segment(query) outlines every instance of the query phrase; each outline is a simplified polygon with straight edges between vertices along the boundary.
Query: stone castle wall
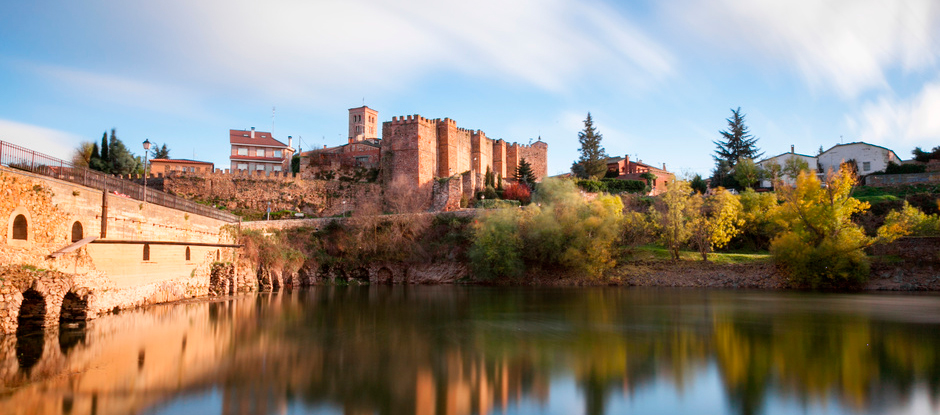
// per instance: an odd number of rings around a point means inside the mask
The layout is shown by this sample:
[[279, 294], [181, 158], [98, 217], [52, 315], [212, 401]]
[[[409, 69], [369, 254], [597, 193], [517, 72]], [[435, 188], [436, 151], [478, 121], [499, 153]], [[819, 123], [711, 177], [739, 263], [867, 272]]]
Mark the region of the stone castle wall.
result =
[[431, 204], [432, 180], [465, 173], [470, 173], [470, 188], [463, 188], [462, 193], [471, 193], [475, 190], [481, 190], [484, 175], [488, 169], [505, 178], [512, 178], [522, 157], [533, 166], [533, 171], [539, 180], [547, 176], [547, 144], [540, 141], [530, 145], [509, 144], [504, 141], [487, 138], [483, 131], [458, 128], [454, 119], [428, 119], [416, 114], [402, 117], [393, 117], [391, 121], [383, 123], [382, 156], [384, 168], [389, 170], [387, 178], [393, 183], [400, 182], [412, 187]]
[[317, 180], [288, 176], [248, 176], [216, 172], [211, 174], [198, 174], [174, 175], [164, 178], [164, 188], [167, 192], [191, 199], [200, 200], [232, 211], [241, 210], [250, 210], [264, 213], [270, 204], [271, 211], [289, 210], [300, 211], [309, 216], [330, 216], [357, 209], [361, 203], [381, 202], [381, 188], [375, 184]]

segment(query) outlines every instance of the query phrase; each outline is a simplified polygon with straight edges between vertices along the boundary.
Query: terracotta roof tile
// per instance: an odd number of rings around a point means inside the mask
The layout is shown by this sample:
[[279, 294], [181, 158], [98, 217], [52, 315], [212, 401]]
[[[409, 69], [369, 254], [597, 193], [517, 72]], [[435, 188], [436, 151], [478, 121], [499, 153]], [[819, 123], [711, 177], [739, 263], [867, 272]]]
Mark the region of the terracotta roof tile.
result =
[[210, 165], [214, 164], [210, 162], [191, 160], [187, 159], [150, 159], [151, 163], [155, 162], [162, 163], [177, 163], [196, 164], [200, 164]]

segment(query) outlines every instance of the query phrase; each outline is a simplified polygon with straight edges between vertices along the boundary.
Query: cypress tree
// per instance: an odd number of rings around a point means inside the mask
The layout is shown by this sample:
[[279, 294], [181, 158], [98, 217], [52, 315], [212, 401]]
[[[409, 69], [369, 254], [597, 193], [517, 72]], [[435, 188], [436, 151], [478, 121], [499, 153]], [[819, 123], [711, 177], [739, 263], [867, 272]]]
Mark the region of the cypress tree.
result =
[[110, 164], [110, 155], [108, 141], [108, 136], [106, 131], [102, 137], [100, 149], [100, 159], [107, 164]]

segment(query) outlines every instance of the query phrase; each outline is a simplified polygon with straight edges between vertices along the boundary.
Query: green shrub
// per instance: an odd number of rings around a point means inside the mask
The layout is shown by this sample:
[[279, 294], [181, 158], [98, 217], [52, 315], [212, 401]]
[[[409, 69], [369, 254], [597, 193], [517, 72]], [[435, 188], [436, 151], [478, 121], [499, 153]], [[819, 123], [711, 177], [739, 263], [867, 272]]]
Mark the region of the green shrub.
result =
[[607, 188], [606, 183], [598, 180], [581, 179], [583, 180], [577, 180], [577, 186], [586, 192], [597, 193], [606, 192]]
[[646, 181], [609, 179], [606, 178], [601, 180], [607, 190], [606, 191], [612, 194], [627, 193], [645, 193], [647, 189]]

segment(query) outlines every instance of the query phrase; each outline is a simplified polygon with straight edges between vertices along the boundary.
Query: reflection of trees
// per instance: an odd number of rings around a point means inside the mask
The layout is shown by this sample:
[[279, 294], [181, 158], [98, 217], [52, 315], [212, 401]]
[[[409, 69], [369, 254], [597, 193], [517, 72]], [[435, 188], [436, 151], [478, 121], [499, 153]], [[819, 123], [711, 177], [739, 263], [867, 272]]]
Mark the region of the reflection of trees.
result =
[[[85, 338], [66, 348], [50, 340], [34, 372], [65, 382], [54, 368], [95, 366], [94, 362], [120, 359], [117, 372], [95, 377], [94, 391], [123, 390], [129, 379], [152, 379], [127, 394], [99, 394], [100, 405], [116, 401], [131, 403], [141, 395], [154, 402], [158, 397], [218, 385], [224, 414], [283, 413], [288, 406], [329, 407], [351, 414], [485, 414], [502, 411], [521, 401], [547, 404], [554, 379], [567, 378], [576, 382], [586, 414], [604, 414], [619, 395], [643, 398], [643, 386], [667, 378], [680, 393], [708, 369], [716, 367], [729, 402], [738, 414], [759, 414], [773, 394], [811, 405], [835, 400], [854, 409], [888, 413], [881, 408], [910, 400], [916, 388], [927, 387], [932, 399], [940, 399], [940, 332], [935, 325], [887, 321], [884, 316], [844, 311], [812, 298], [813, 310], [792, 307], [772, 293], [749, 306], [738, 293], [628, 289], [558, 289], [394, 286], [390, 287], [324, 287], [290, 293], [258, 295], [250, 299], [153, 308], [140, 312], [96, 320]], [[35, 399], [46, 386], [38, 384], [11, 398], [0, 397], [0, 408], [15, 408], [17, 399]], [[91, 405], [83, 389], [57, 388], [76, 408]], [[0, 343], [0, 361], [17, 368], [13, 338]], [[8, 386], [25, 375], [18, 371], [1, 381]], [[137, 360], [145, 350], [146, 362], [142, 369]]]

